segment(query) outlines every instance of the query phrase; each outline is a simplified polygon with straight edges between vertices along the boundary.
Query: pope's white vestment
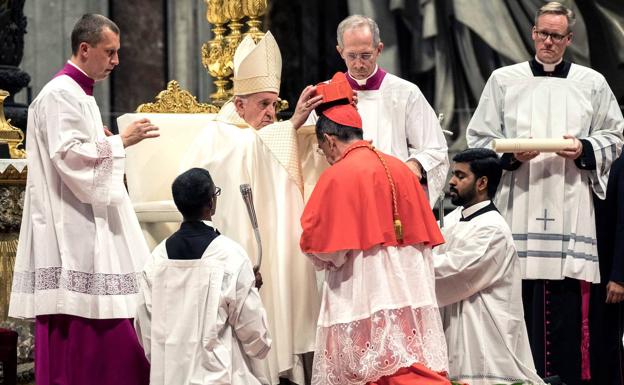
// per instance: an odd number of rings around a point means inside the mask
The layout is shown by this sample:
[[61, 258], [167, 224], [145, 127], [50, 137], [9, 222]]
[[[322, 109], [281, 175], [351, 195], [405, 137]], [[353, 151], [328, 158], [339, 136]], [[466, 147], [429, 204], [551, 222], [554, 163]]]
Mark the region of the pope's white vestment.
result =
[[155, 385], [209, 384], [214, 385], [247, 385], [262, 384], [253, 373], [252, 358], [265, 358], [271, 346], [265, 312], [257, 290], [250, 260], [243, 249], [229, 238], [220, 235], [211, 242], [200, 259], [168, 259], [166, 240], [159, 244], [152, 253], [152, 260], [146, 265], [141, 281], [142, 295], [135, 321], [136, 330], [151, 365], [150, 384]]
[[137, 274], [141, 271], [149, 253], [123, 182], [125, 154], [120, 135], [105, 137], [100, 113], [94, 98], [85, 94], [79, 85], [66, 74], [52, 79], [42, 90], [29, 108], [27, 140], [28, 176], [24, 199], [24, 209], [16, 260], [9, 315], [13, 317], [32, 317], [49, 314], [64, 314], [94, 319], [132, 318], [135, 312], [138, 289]]
[[301, 252], [299, 246], [301, 230], [299, 219], [304, 207], [305, 186], [313, 186], [315, 177], [302, 173], [302, 169], [320, 174], [322, 168], [315, 172], [315, 165], [327, 164], [322, 156], [313, 151], [314, 134], [308, 134], [302, 139], [289, 121], [275, 123], [255, 131], [237, 115], [233, 103], [226, 103], [217, 117], [194, 143], [181, 163], [181, 173], [192, 167], [203, 167], [209, 171], [216, 185], [222, 189], [217, 205], [217, 213], [212, 219], [217, 229], [240, 244], [255, 264], [257, 257], [257, 246], [247, 211], [238, 188], [242, 184], [248, 184], [252, 187], [254, 203], [262, 241], [263, 253], [261, 272], [264, 283], [260, 292], [267, 314], [273, 345], [266, 361], [268, 378], [275, 384], [279, 382], [278, 375], [282, 373], [299, 383], [303, 381], [301, 359], [297, 354], [314, 351], [316, 323], [320, 304], [314, 268]]
[[[491, 201], [484, 201], [468, 208], [462, 214], [470, 220], [461, 221], [462, 206], [445, 216], [442, 232], [446, 242], [435, 248], [433, 257], [436, 280], [436, 294], [442, 317], [449, 355], [449, 378], [475, 385], [487, 385], [503, 383], [543, 384], [535, 370], [524, 319], [521, 290], [522, 282], [519, 262], [510, 230], [503, 217], [491, 205]], [[470, 218], [479, 209], [487, 211]]]

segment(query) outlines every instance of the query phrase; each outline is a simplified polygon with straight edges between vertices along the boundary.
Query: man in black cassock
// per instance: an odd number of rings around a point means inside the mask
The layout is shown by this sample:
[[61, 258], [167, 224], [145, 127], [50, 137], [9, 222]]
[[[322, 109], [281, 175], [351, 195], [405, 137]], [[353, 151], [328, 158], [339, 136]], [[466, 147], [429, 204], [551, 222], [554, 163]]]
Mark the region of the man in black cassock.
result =
[[608, 184], [606, 197], [604, 201], [594, 197], [596, 213], [597, 243], [598, 249], [601, 283], [592, 285], [590, 301], [590, 349], [592, 380], [591, 384], [600, 385], [624, 385], [624, 374], [622, 337], [624, 329], [624, 317], [622, 301], [624, 300], [624, 157], [620, 156], [612, 165]]

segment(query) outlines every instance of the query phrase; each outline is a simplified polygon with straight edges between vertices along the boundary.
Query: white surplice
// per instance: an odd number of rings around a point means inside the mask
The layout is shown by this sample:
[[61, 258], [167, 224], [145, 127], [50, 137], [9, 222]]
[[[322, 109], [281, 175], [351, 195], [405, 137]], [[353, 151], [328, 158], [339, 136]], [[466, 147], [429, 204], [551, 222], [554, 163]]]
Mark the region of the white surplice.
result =
[[440, 196], [445, 185], [449, 166], [447, 144], [436, 114], [418, 87], [414, 84], [387, 72], [378, 90], [357, 91], [358, 99], [357, 108], [362, 118], [364, 139], [372, 140], [374, 146], [383, 152], [394, 156], [403, 161], [414, 159], [418, 160], [427, 174], [427, 190], [430, 203], [432, 207]]
[[[434, 248], [434, 266], [436, 278], [436, 293], [442, 316], [449, 354], [449, 374], [451, 379], [475, 385], [485, 385], [521, 382], [527, 384], [544, 384], [535, 371], [523, 314], [522, 293], [522, 280], [519, 262], [510, 230], [503, 217], [495, 210], [485, 212], [467, 221], [460, 221], [463, 212], [461, 207], [444, 217], [445, 225], [442, 231], [446, 243]], [[491, 201], [487, 201], [467, 209], [474, 211], [488, 205]], [[464, 212], [465, 217], [472, 213]]]
[[318, 322], [317, 340], [312, 377], [312, 385], [323, 385], [364, 384], [395, 373], [401, 368], [419, 363], [436, 372], [448, 371], [447, 352], [435, 295], [433, 266], [431, 249], [423, 244], [398, 247], [392, 246], [386, 247], [376, 246], [368, 250], [348, 250], [332, 253], [308, 254], [318, 269], [326, 270], [322, 291], [322, 304]]
[[146, 265], [141, 281], [142, 295], [135, 320], [135, 325], [139, 339], [151, 364], [150, 385], [192, 385], [196, 384], [229, 385], [248, 385], [261, 384], [253, 372], [252, 358], [263, 358], [268, 354], [271, 345], [265, 312], [257, 290], [250, 260], [244, 250], [230, 238], [220, 235], [211, 242], [200, 259], [182, 260], [168, 259], [165, 240], [152, 252], [152, 260]]
[[30, 317], [47, 314], [66, 314], [95, 319], [120, 318], [132, 318], [135, 312], [138, 289], [137, 274], [141, 271], [149, 253], [123, 182], [125, 152], [119, 135], [105, 137], [100, 113], [94, 97], [87, 95], [77, 83], [65, 74], [55, 78], [46, 85], [29, 107], [27, 137], [28, 175], [9, 313], [13, 317]]
[[467, 129], [467, 140], [469, 147], [490, 147], [493, 140], [499, 138], [560, 138], [566, 133], [588, 141], [592, 146], [596, 162], [596, 170], [580, 170], [572, 160], [567, 160], [553, 153], [543, 153], [513, 171], [504, 171], [495, 201], [497, 207], [510, 225], [520, 258], [523, 275], [525, 279], [562, 279], [566, 277], [598, 283], [600, 279], [596, 241], [592, 192], [604, 200], [611, 163], [617, 158], [621, 148], [624, 123], [618, 104], [604, 77], [592, 69], [572, 64], [566, 78], [542, 76], [534, 77], [528, 61], [495, 70], [486, 85], [475, 113]]
[[[325, 162], [322, 156], [315, 153], [313, 144], [306, 145], [307, 153], [300, 153], [302, 139], [294, 129], [289, 121], [275, 123], [258, 130], [249, 127], [235, 112], [233, 103], [228, 103], [222, 107], [216, 121], [210, 123], [193, 145], [181, 163], [181, 172], [191, 167], [203, 167], [209, 171], [216, 185], [222, 188], [213, 222], [219, 231], [241, 244], [254, 263], [257, 257], [256, 243], [247, 211], [238, 188], [242, 183], [250, 184], [263, 247], [263, 259], [261, 269], [264, 283], [260, 292], [267, 314], [273, 345], [266, 361], [268, 378], [276, 385], [279, 381], [278, 377], [281, 372], [298, 383], [303, 383], [303, 368], [299, 354], [314, 351], [315, 325], [320, 304], [314, 267], [303, 255], [299, 247], [299, 240], [301, 233], [300, 216], [303, 211], [305, 186], [313, 186], [314, 178], [302, 172], [302, 161], [310, 171], [314, 171], [313, 165]], [[308, 141], [314, 141], [314, 134], [307, 134]]]

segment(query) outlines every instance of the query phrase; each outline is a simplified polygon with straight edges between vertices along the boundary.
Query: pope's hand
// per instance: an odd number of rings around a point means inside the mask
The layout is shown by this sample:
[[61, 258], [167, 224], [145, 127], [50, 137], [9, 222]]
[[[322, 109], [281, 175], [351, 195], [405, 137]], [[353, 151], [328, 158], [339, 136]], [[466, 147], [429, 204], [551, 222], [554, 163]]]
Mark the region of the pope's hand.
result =
[[133, 122], [120, 134], [124, 147], [128, 147], [138, 143], [145, 139], [150, 138], [154, 138], [159, 136], [158, 132], [159, 128], [151, 123], [149, 119], [144, 118]]
[[294, 128], [297, 129], [301, 127], [305, 122], [312, 111], [322, 103], [322, 95], [315, 95], [316, 91], [316, 87], [310, 85], [305, 88], [302, 92], [299, 98], [293, 114], [290, 120], [292, 123]]

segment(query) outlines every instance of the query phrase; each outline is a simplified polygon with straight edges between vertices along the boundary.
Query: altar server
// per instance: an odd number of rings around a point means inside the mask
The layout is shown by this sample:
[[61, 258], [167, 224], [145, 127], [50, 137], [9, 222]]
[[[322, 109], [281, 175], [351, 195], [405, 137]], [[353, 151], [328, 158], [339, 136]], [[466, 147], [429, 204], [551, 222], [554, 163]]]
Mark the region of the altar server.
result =
[[206, 169], [193, 168], [178, 176], [172, 184], [173, 200], [184, 218], [179, 230], [156, 247], [142, 275], [141, 283], [142, 299], [139, 304], [135, 321], [136, 329], [151, 365], [150, 385], [212, 384], [217, 385], [261, 385], [250, 363], [254, 358], [265, 358], [271, 346], [265, 311], [260, 298], [249, 257], [240, 246], [217, 230], [211, 221], [216, 209], [221, 189], [215, 186], [209, 173]]
[[442, 232], [446, 243], [434, 248], [434, 268], [436, 276], [436, 293], [441, 312], [449, 353], [449, 372], [451, 379], [475, 385], [486, 385], [504, 383], [544, 384], [535, 371], [523, 314], [521, 287], [522, 280], [518, 258], [509, 227], [491, 200], [496, 192], [501, 175], [501, 169], [498, 156], [490, 149], [469, 149], [455, 155], [452, 176], [449, 183], [452, 203], [459, 207], [445, 217]]

